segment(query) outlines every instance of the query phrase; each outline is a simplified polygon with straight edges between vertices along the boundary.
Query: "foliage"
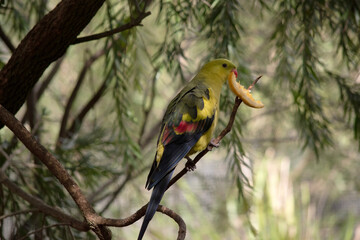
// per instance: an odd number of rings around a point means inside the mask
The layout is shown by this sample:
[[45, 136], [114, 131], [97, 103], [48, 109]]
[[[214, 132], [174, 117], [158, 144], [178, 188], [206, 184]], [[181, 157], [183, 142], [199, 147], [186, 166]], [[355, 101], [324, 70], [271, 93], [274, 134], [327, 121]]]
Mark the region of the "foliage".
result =
[[[265, 104], [265, 110], [250, 110], [241, 106], [232, 131], [223, 141], [220, 150], [210, 155], [225, 171], [220, 177], [206, 166], [209, 162], [201, 163], [194, 175], [203, 180], [185, 179], [190, 182], [180, 187], [187, 194], [178, 204], [176, 196], [165, 199], [165, 204], [179, 209], [189, 226], [191, 239], [218, 238], [236, 238], [239, 233], [246, 238], [296, 239], [303, 238], [319, 239], [324, 234], [336, 233], [336, 238], [347, 239], [357, 222], [353, 219], [360, 216], [360, 210], [347, 218], [338, 219], [331, 206], [339, 202], [342, 193], [359, 193], [355, 160], [360, 146], [360, 103], [359, 78], [354, 80], [359, 69], [360, 51], [360, 3], [355, 0], [302, 0], [246, 1], [240, 0], [182, 1], [116, 1], [108, 0], [81, 35], [87, 35], [119, 27], [137, 18], [141, 12], [149, 10], [153, 13], [142, 21], [142, 25], [101, 39], [72, 46], [62, 60], [54, 63], [39, 81], [32, 92], [39, 98], [24, 105], [18, 116], [45, 146], [52, 151], [84, 190], [97, 211], [113, 217], [125, 217], [147, 202], [147, 192], [141, 192], [155, 149], [160, 120], [167, 104], [184, 83], [189, 80], [206, 60], [221, 57], [229, 58], [238, 65], [239, 79], [246, 86], [260, 73], [263, 78], [253, 91]], [[0, 166], [11, 163], [4, 171], [9, 178], [27, 192], [80, 218], [78, 210], [64, 189], [42, 164], [18, 142], [9, 131], [2, 129], [0, 135]], [[57, 1], [38, 0], [26, 1], [10, 0], [0, 11], [0, 21], [5, 23], [1, 27], [15, 47], [35, 24], [56, 5]], [[0, 239], [18, 238], [35, 229], [60, 222], [35, 211], [0, 220]], [[0, 184], [0, 217], [10, 213], [32, 208], [29, 204]], [[65, 226], [56, 226], [34, 234], [36, 239], [71, 239], [96, 238]], [[232, 108], [234, 97], [227, 89], [223, 89], [218, 132], [225, 126]], [[311, 185], [321, 185], [320, 189], [332, 190], [320, 179], [328, 177], [337, 184], [332, 196], [326, 196], [327, 203], [317, 203], [321, 196]], [[218, 221], [206, 220], [208, 226], [202, 226], [199, 232], [193, 211], [205, 217], [213, 213], [212, 219], [220, 218], [228, 223], [225, 231]], [[12, 52], [0, 41], [0, 69], [7, 62]], [[290, 194], [279, 201], [275, 196], [274, 186], [284, 187]], [[279, 163], [288, 164], [285, 172], [293, 177], [273, 180], [273, 174], [284, 174]], [[132, 238], [136, 233], [124, 228], [115, 236]], [[314, 208], [323, 211], [323, 215], [315, 213], [305, 220], [303, 214]], [[228, 190], [225, 200], [217, 190], [211, 190], [212, 185]], [[276, 204], [282, 201], [287, 210], [283, 215]], [[34, 114], [24, 114], [31, 105], [36, 108]], [[162, 228], [157, 226], [156, 216], [152, 227], [160, 233]], [[203, 203], [208, 195], [213, 197], [214, 201]], [[194, 182], [206, 187], [192, 188]], [[43, 85], [46, 89], [43, 94], [39, 90]], [[332, 217], [333, 221], [326, 221], [324, 217]], [[176, 188], [173, 195], [182, 193]], [[188, 208], [178, 206], [188, 203]], [[263, 158], [266, 164], [258, 164]], [[340, 187], [338, 180], [345, 185]]]

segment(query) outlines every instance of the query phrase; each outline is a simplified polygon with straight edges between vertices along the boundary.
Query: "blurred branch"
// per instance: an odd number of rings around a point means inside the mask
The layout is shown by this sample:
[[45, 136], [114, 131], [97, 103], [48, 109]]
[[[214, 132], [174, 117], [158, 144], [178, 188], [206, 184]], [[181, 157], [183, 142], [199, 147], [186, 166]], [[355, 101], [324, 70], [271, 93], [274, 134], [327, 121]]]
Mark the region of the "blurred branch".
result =
[[11, 158], [5, 150], [0, 146], [0, 152], [3, 156], [5, 159], [5, 161], [1, 167], [0, 171], [6, 172], [4, 171], [10, 166]]
[[47, 76], [46, 77], [41, 83], [38, 87], [35, 87], [36, 98], [37, 102], [41, 97], [44, 92], [50, 83], [53, 79], [56, 74], [59, 70], [62, 63], [65, 57], [63, 56], [57, 60]]
[[[228, 134], [231, 130], [236, 116], [237, 111], [239, 107], [242, 102], [242, 100], [237, 97], [236, 96], [235, 100], [231, 115], [229, 121], [227, 125], [222, 131], [217, 138], [216, 138], [212, 141], [213, 145], [215, 145], [219, 143], [224, 136]], [[169, 188], [177, 181], [182, 177], [188, 172], [188, 168], [184, 167], [177, 175], [173, 177], [169, 183], [167, 188]], [[194, 165], [205, 155], [210, 151], [211, 151], [212, 147], [210, 144], [207, 148], [199, 153], [192, 162], [193, 162]], [[259, 76], [259, 77], [255, 79], [253, 83], [249, 86], [248, 90], [251, 90], [255, 84], [259, 81], [262, 76]]]
[[289, 135], [291, 136], [279, 137], [271, 137], [255, 138], [247, 139], [245, 138], [241, 140], [244, 142], [253, 144], [256, 143], [262, 143], [266, 142], [275, 143], [289, 142], [294, 141], [299, 139], [299, 136], [297, 135]]
[[61, 226], [66, 226], [70, 224], [64, 223], [57, 223], [59, 224], [55, 224], [47, 226], [43, 226], [27, 233], [26, 235], [18, 239], [18, 240], [22, 240], [26, 239], [30, 236], [37, 233], [38, 232], [49, 228]]
[[27, 115], [26, 115], [29, 122], [30, 128], [34, 135], [35, 134], [36, 136], [34, 129], [34, 127], [37, 121], [37, 112], [36, 105], [35, 92], [33, 88], [29, 93], [27, 97], [26, 102], [27, 112], [26, 110]]
[[84, 64], [82, 69], [79, 75], [75, 86], [67, 102], [62, 119], [59, 134], [56, 145], [58, 146], [62, 138], [66, 137], [66, 132], [67, 134], [66, 128], [71, 108], [74, 102], [79, 90], [81, 85], [82, 85], [84, 79], [87, 72], [95, 61], [105, 54], [106, 51], [103, 49], [97, 52], [91, 56], [90, 57]]
[[144, 118], [142, 126], [140, 131], [138, 144], [141, 145], [142, 145], [141, 140], [143, 137], [145, 130], [146, 125], [147, 127], [149, 114], [150, 113], [153, 107], [155, 96], [156, 88], [156, 84], [157, 76], [159, 69], [157, 68], [153, 70], [155, 71], [155, 72], [151, 82], [151, 90], [149, 98], [150, 98], [150, 102], [148, 107], [147, 108], [145, 107], [146, 103], [146, 95], [144, 98], [143, 106], [143, 110]]
[[287, 104], [289, 105], [277, 105], [277, 106], [273, 108], [268, 110], [269, 111], [263, 111], [263, 112], [252, 117], [243, 121], [244, 124], [248, 124], [247, 123], [255, 120], [255, 119], [270, 115], [281, 112], [289, 110], [289, 109], [291, 106], [291, 104]]
[[143, 148], [149, 144], [150, 144], [151, 140], [156, 136], [160, 129], [161, 123], [161, 121], [158, 121], [151, 129], [151, 130], [147, 135], [143, 137], [144, 139], [144, 140], [140, 142], [140, 147]]
[[[34, 95], [31, 99], [35, 102], [31, 105], [29, 105], [28, 100], [29, 102], [29, 96], [27, 99], [27, 107], [26, 111], [21, 119], [21, 123], [24, 124], [29, 120], [29, 114], [32, 115], [35, 113], [33, 111], [36, 105], [36, 104], [41, 97], [44, 92], [60, 68], [61, 64], [64, 60], [64, 56], [57, 60], [55, 64], [48, 75], [46, 77], [41, 83], [40, 85], [37, 85], [32, 89], [30, 95]], [[17, 143], [16, 137], [14, 135], [10, 142], [13, 144]], [[32, 124], [31, 122], [29, 122], [31, 127], [33, 123], [34, 124], [34, 120]], [[11, 149], [13, 145], [9, 145], [12, 146], [7, 149]], [[33, 121], [33, 116], [30, 116]], [[30, 110], [29, 111], [29, 106], [32, 109]]]
[[131, 178], [131, 173], [128, 173], [125, 178], [119, 186], [113, 191], [112, 192], [112, 196], [110, 198], [99, 213], [101, 215], [110, 207], [113, 202], [117, 197]]
[[0, 221], [6, 218], [18, 215], [27, 213], [32, 212], [39, 212], [40, 210], [35, 208], [33, 209], [28, 209], [15, 212], [14, 212], [0, 216]]
[[87, 114], [101, 98], [106, 88], [108, 82], [106, 78], [105, 79], [102, 84], [94, 95], [82, 109], [80, 112], [73, 121], [70, 128], [69, 128], [65, 134], [65, 135], [70, 136], [77, 132], [81, 125], [83, 121], [83, 120]]
[[[99, 202], [99, 198], [98, 196], [110, 186], [119, 176], [114, 176], [108, 180], [103, 184], [96, 190], [91, 192], [91, 194], [87, 196], [88, 201], [93, 204], [95, 204], [98, 200]], [[101, 200], [104, 198], [100, 198]]]
[[151, 14], [151, 12], [143, 12], [136, 18], [131, 20], [130, 22], [119, 27], [105, 32], [92, 35], [83, 37], [77, 38], [71, 43], [73, 44], [77, 44], [90, 41], [99, 39], [113, 35], [120, 32], [128, 30], [136, 26], [142, 26], [141, 21], [145, 18]]
[[14, 52], [15, 50], [15, 48], [11, 41], [0, 26], [0, 37], [11, 52]]

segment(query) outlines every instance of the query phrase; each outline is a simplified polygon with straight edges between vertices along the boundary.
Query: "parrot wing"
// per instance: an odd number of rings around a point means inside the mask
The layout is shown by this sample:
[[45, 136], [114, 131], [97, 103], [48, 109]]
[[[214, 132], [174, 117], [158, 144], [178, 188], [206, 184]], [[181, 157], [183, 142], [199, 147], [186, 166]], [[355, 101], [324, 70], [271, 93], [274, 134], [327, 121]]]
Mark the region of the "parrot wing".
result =
[[155, 159], [147, 179], [146, 188], [150, 190], [154, 186], [171, 171], [175, 168], [179, 161], [186, 156], [191, 149], [205, 132], [210, 128], [214, 120], [216, 106], [208, 99], [210, 98], [209, 89], [204, 85], [197, 85], [197, 86], [186, 89], [179, 93], [169, 105], [169, 106], [164, 117], [158, 141], [158, 148]]

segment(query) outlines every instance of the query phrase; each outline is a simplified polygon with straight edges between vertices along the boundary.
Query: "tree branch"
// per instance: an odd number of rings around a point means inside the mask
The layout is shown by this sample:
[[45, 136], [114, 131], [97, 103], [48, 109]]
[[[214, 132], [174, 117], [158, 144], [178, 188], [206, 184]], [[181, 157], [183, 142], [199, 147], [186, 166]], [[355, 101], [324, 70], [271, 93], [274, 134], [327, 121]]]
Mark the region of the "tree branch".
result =
[[[213, 142], [216, 144], [218, 144], [224, 136], [228, 134], [231, 130], [236, 116], [237, 111], [239, 107], [242, 102], [242, 100], [237, 97], [236, 96], [235, 100], [231, 115], [229, 121], [227, 125], [222, 131], [217, 138], [215, 138]], [[177, 175], [172, 178], [168, 185], [167, 189], [171, 187], [171, 186], [188, 172], [187, 168], [185, 166]], [[206, 155], [211, 149], [211, 147], [209, 151], [210, 144], [209, 147], [204, 150], [198, 154], [197, 155], [193, 161], [194, 166], [198, 161], [200, 161], [202, 157]], [[263, 76], [259, 76], [259, 77], [255, 79], [253, 83], [248, 87], [248, 90], [251, 90], [254, 86], [260, 79]]]
[[[14, 115], [23, 104], [29, 92], [37, 82], [47, 67], [64, 54], [69, 46], [95, 15], [104, 2], [104, 0], [61, 0], [55, 8], [43, 17], [29, 32], [16, 48], [8, 62], [0, 71], [0, 104], [10, 111]], [[1, 129], [3, 124], [0, 124]]]
[[[146, 204], [133, 214], [130, 216], [126, 218], [122, 219], [117, 219], [105, 218], [99, 217], [98, 221], [96, 222], [100, 225], [112, 226], [117, 227], [124, 227], [132, 224], [138, 220], [143, 216], [144, 216], [147, 208], [147, 204]], [[159, 205], [157, 209], [157, 211], [162, 213], [168, 216], [174, 220], [179, 226], [178, 236], [177, 240], [181, 240], [185, 239], [186, 231], [186, 225], [183, 219], [176, 213], [170, 209], [164, 206], [160, 205]]]
[[151, 14], [151, 12], [143, 12], [136, 18], [132, 20], [128, 23], [121, 26], [117, 28], [104, 32], [88, 36], [76, 38], [72, 43], [73, 45], [85, 42], [87, 42], [99, 39], [110, 36], [117, 33], [128, 30], [136, 26], [142, 26], [141, 21], [145, 18]]

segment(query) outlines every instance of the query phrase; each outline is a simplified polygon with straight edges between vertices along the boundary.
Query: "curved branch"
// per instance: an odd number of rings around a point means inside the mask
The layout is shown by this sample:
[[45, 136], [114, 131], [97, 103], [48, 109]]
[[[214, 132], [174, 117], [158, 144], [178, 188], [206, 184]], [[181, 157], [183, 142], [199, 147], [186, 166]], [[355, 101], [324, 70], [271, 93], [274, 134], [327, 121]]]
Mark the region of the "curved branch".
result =
[[128, 23], [121, 26], [117, 28], [111, 30], [96, 34], [88, 36], [77, 38], [71, 43], [74, 44], [72, 45], [99, 39], [110, 36], [117, 33], [128, 30], [136, 26], [142, 26], [141, 21], [145, 18], [151, 14], [151, 12], [143, 12], [135, 19], [134, 19]]
[[[146, 204], [133, 214], [126, 218], [122, 219], [115, 219], [99, 217], [96, 221], [97, 224], [101, 225], [117, 227], [123, 227], [128, 226], [139, 220], [143, 215], [144, 217], [147, 207], [148, 204]], [[186, 225], [183, 219], [176, 213], [172, 210], [162, 205], [158, 205], [157, 211], [162, 213], [168, 216], [174, 220], [179, 226], [178, 236], [177, 240], [181, 240], [185, 239], [186, 233]]]

